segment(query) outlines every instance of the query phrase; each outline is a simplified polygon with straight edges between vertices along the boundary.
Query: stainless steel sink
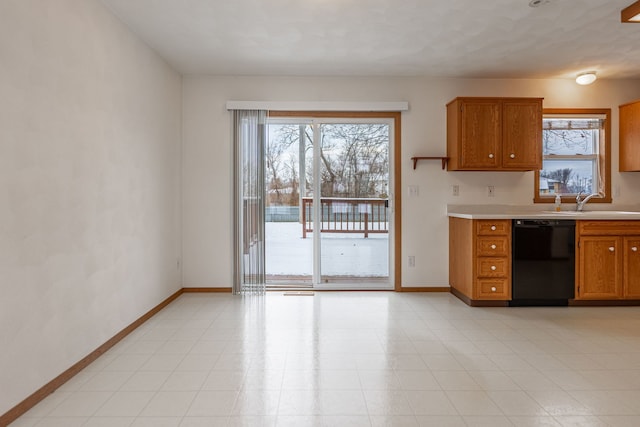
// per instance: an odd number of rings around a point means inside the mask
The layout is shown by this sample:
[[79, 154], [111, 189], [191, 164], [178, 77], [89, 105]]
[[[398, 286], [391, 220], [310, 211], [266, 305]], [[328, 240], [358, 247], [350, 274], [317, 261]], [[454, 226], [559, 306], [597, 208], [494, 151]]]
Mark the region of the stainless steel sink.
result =
[[545, 215], [572, 216], [576, 216], [588, 218], [591, 217], [603, 218], [622, 219], [640, 219], [640, 212], [630, 211], [558, 211], [541, 211]]

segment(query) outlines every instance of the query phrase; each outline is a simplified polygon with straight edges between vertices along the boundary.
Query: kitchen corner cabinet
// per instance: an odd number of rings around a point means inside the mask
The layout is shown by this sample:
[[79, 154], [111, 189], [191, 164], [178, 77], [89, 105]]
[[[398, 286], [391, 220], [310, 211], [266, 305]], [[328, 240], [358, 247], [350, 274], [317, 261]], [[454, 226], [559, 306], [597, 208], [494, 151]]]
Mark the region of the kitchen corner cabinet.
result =
[[542, 166], [542, 98], [479, 98], [459, 97], [447, 104], [447, 142], [448, 170], [455, 171], [516, 171], [539, 170]]
[[469, 300], [482, 300], [505, 301], [511, 299], [511, 220], [472, 220], [453, 217], [449, 217], [449, 268], [450, 286]]
[[619, 129], [619, 171], [640, 171], [640, 100], [635, 102], [619, 106], [619, 118], [620, 122]]
[[635, 300], [640, 299], [640, 221], [578, 221], [576, 237], [577, 241], [576, 278], [576, 299], [585, 300], [603, 300], [624, 299]]

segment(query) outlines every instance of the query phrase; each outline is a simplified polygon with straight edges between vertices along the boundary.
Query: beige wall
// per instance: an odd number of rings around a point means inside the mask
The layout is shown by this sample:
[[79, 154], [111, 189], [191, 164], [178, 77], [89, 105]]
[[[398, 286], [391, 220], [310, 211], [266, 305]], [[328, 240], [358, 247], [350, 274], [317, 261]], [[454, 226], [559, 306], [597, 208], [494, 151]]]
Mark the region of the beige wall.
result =
[[131, 33], [96, 0], [2, 0], [0, 8], [0, 415], [8, 410], [180, 288], [180, 276], [176, 265], [180, 252], [180, 203], [181, 77]]
[[[407, 78], [299, 78], [277, 77], [201, 77], [185, 77], [183, 95], [183, 248], [184, 268], [183, 277], [185, 286], [229, 286], [232, 278], [232, 201], [231, 136], [230, 113], [225, 110], [225, 101], [233, 100], [280, 101], [409, 101], [410, 109], [402, 115], [402, 253], [403, 263], [402, 286], [426, 287], [448, 286], [448, 233], [446, 211], [447, 204], [508, 204], [531, 205], [533, 196], [533, 173], [444, 172], [438, 162], [421, 162], [414, 172], [409, 157], [416, 155], [446, 155], [446, 126], [445, 103], [457, 96], [522, 96], [545, 97], [544, 107], [568, 108], [572, 107], [611, 108], [613, 116], [612, 178], [615, 204], [640, 204], [640, 173], [617, 173], [618, 137], [618, 105], [640, 97], [640, 81], [598, 81], [591, 86], [582, 87], [569, 80], [494, 80]], [[419, 185], [419, 197], [407, 197], [408, 185]], [[415, 254], [416, 268], [406, 268], [406, 257]], [[492, 199], [486, 196], [486, 185], [495, 185], [496, 195]], [[454, 184], [460, 185], [460, 197], [452, 197], [450, 187]]]
[[[311, 101], [409, 101], [410, 111], [403, 113], [402, 148], [403, 215], [403, 262], [408, 255], [416, 255], [416, 268], [403, 268], [403, 286], [447, 286], [447, 203], [492, 203], [531, 204], [533, 173], [469, 173], [441, 171], [438, 163], [420, 163], [417, 170], [411, 170], [411, 155], [445, 155], [445, 103], [456, 96], [544, 96], [546, 107], [609, 107], [613, 109], [613, 171], [617, 170], [617, 105], [640, 97], [640, 81], [600, 81], [586, 88], [565, 80], [480, 80], [399, 78], [185, 77], [185, 81], [95, 0], [8, 0], [0, 2], [0, 292], [0, 414], [5, 412], [178, 289], [183, 286], [230, 286], [232, 275], [231, 115], [224, 109], [226, 100]], [[615, 204], [640, 203], [640, 174], [613, 172]], [[406, 187], [419, 185], [420, 197], [407, 198]], [[496, 186], [496, 198], [485, 197], [485, 185]], [[460, 197], [450, 196], [451, 184], [460, 184]], [[177, 264], [183, 256], [183, 278]]]

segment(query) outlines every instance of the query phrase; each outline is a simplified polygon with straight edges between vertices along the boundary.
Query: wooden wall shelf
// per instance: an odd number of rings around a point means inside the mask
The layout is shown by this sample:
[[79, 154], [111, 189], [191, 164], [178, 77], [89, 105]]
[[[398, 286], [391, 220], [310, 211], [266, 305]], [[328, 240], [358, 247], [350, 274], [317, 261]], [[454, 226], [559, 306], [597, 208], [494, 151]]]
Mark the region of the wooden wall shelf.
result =
[[442, 164], [442, 169], [443, 171], [446, 167], [449, 157], [426, 157], [421, 156], [417, 157], [410, 157], [413, 162], [413, 168], [415, 171], [417, 164], [418, 160], [441, 160]]

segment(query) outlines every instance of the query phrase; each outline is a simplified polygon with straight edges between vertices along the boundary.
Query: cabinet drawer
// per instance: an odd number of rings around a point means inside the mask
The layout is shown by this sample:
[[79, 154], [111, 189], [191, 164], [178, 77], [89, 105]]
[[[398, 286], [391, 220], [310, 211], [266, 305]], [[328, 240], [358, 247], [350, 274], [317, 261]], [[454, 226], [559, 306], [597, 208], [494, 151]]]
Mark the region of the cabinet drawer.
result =
[[509, 268], [508, 267], [509, 262], [507, 257], [481, 257], [477, 259], [476, 265], [477, 267], [477, 277], [508, 277]]
[[492, 299], [490, 300], [510, 299], [510, 285], [508, 279], [482, 279], [477, 281], [476, 287], [477, 291], [476, 299]]
[[498, 237], [478, 237], [476, 242], [476, 246], [477, 256], [509, 256], [509, 241], [507, 236]]
[[577, 232], [580, 235], [627, 235], [640, 234], [640, 221], [631, 221], [617, 220], [613, 221], [607, 220], [580, 220], [576, 222]]
[[477, 235], [509, 235], [511, 228], [511, 220], [476, 220], [476, 231]]

